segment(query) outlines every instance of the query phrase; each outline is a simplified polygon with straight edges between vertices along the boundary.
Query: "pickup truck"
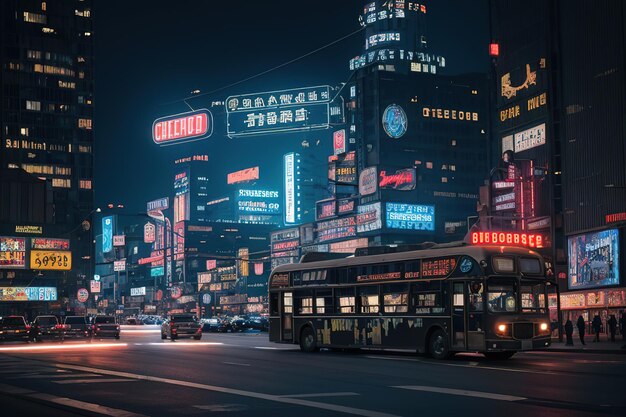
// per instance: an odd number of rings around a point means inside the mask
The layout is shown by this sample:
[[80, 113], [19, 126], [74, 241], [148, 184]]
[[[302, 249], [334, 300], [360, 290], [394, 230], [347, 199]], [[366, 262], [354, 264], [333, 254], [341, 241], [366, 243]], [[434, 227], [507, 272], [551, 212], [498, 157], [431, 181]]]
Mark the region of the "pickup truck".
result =
[[93, 320], [93, 338], [99, 338], [112, 337], [116, 339], [120, 339], [120, 326], [115, 322], [115, 318], [111, 316], [96, 316]]
[[168, 336], [171, 340], [175, 340], [181, 337], [192, 337], [196, 340], [200, 340], [202, 337], [202, 327], [194, 314], [176, 314], [171, 316], [161, 325], [161, 337], [164, 341]]

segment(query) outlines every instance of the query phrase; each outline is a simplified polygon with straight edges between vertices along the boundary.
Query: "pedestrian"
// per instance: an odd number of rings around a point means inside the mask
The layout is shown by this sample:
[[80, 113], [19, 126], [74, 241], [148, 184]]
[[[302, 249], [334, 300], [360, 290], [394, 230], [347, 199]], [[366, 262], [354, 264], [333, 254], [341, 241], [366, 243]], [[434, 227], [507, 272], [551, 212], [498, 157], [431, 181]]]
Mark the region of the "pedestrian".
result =
[[573, 346], [573, 329], [574, 327], [572, 321], [568, 319], [564, 327], [566, 335], [566, 345], [569, 346]]
[[585, 335], [585, 321], [581, 314], [577, 320], [577, 326], [579, 334], [579, 337], [582, 345], [585, 345], [584, 337]]
[[599, 342], [600, 340], [600, 334], [602, 326], [602, 322], [600, 316], [596, 314], [593, 319], [592, 324], [592, 328], [594, 332], [595, 335], [594, 342]]
[[615, 342], [615, 338], [617, 325], [617, 319], [616, 321], [615, 315], [611, 315], [609, 320], [608, 321], [608, 326], [610, 334], [611, 342]]

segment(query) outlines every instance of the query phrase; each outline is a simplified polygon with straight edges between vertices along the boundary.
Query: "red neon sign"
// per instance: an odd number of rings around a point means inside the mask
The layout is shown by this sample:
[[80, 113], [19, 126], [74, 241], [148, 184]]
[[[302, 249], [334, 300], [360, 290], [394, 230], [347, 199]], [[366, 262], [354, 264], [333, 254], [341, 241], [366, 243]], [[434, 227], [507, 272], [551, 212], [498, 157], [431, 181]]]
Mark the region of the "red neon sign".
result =
[[489, 46], [489, 52], [490, 56], [494, 57], [498, 57], [499, 55], [499, 44], [497, 43], [491, 43]]
[[395, 174], [387, 174], [387, 171], [381, 171], [379, 175], [379, 188], [390, 188], [400, 190], [411, 190], [415, 189], [416, 185], [416, 171], [412, 169], [397, 170]]
[[153, 140], [156, 144], [163, 145], [168, 145], [188, 141], [202, 139], [210, 136], [213, 130], [211, 113], [206, 109], [202, 109], [196, 111], [178, 114], [157, 119], [153, 124], [152, 130]]
[[227, 179], [227, 184], [233, 184], [255, 180], [259, 179], [259, 166], [250, 168], [249, 168], [228, 174]]
[[535, 248], [543, 248], [543, 236], [538, 234], [519, 233], [511, 232], [482, 232], [478, 231], [476, 232], [472, 232], [471, 237], [471, 243], [474, 245], [500, 245], [525, 246]]

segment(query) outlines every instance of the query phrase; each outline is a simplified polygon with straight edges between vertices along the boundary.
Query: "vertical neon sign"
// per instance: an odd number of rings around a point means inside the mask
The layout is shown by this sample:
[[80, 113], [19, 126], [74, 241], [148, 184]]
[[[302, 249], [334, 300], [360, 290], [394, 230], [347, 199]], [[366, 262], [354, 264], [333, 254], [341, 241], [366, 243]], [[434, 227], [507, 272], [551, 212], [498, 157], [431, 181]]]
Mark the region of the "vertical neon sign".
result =
[[285, 224], [296, 224], [296, 191], [295, 168], [295, 163], [296, 153], [289, 153], [284, 155], [284, 171], [285, 203]]
[[107, 216], [102, 219], [102, 247], [103, 253], [107, 253], [113, 251], [113, 216]]

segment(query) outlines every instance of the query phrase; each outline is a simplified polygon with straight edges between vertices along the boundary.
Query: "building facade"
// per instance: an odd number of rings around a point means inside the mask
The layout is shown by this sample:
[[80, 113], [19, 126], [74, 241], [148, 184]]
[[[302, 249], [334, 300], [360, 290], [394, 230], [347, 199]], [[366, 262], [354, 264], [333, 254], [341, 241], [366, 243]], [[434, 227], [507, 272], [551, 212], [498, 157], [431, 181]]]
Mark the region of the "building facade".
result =
[[[29, 207], [33, 212], [18, 219], [14, 216], [2, 216], [2, 237], [17, 239], [25, 245], [26, 264], [14, 271], [8, 266], [3, 266], [2, 286], [19, 287], [21, 278], [28, 282], [35, 277], [49, 280], [44, 288], [55, 288], [55, 297], [43, 295], [41, 300], [51, 301], [36, 310], [67, 311], [66, 307], [84, 309], [86, 303], [76, 303], [77, 291], [87, 284], [87, 280], [93, 273], [93, 261], [91, 228], [93, 209], [93, 34], [91, 1], [67, 1], [63, 2], [10, 0], [0, 3], [0, 51], [2, 57], [0, 101], [1, 129], [0, 164], [3, 174], [7, 170], [23, 171], [36, 180], [45, 182], [45, 193], [39, 196], [22, 194], [22, 208]], [[2, 205], [14, 209], [19, 194], [16, 190], [34, 182], [20, 174], [11, 176], [12, 189], [3, 187]], [[68, 258], [64, 266], [39, 265], [39, 261], [59, 257]], [[7, 274], [17, 277], [8, 284]], [[47, 211], [45, 216], [35, 213], [42, 210]], [[29, 307], [26, 301], [18, 310]], [[44, 207], [37, 207], [44, 199]]]

